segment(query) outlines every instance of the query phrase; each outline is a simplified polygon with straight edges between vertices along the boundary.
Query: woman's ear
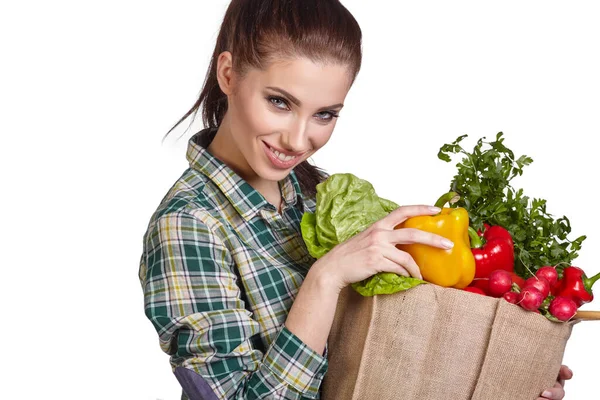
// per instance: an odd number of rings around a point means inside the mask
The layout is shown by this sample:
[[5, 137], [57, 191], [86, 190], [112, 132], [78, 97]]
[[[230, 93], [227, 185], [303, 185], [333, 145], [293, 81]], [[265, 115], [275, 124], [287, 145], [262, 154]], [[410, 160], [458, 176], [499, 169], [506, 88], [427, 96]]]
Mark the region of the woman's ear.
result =
[[234, 88], [234, 75], [233, 68], [232, 55], [230, 51], [225, 51], [218, 55], [217, 64], [217, 68], [216, 72], [219, 85], [222, 91], [225, 95], [229, 95], [233, 94]]

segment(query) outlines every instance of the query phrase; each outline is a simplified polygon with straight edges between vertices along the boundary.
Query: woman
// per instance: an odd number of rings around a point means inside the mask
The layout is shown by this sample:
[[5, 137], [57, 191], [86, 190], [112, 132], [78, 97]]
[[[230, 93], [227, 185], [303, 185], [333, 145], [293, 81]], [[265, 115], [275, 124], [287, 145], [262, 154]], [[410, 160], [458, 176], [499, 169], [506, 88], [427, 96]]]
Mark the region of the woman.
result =
[[[346, 96], [361, 66], [361, 30], [349, 11], [337, 0], [233, 0], [226, 11], [203, 89], [196, 103], [173, 128], [201, 108], [205, 127], [188, 141], [187, 157], [190, 166], [168, 192], [151, 218], [144, 240], [144, 251], [140, 263], [140, 278], [145, 296], [145, 309], [159, 336], [162, 349], [171, 356], [172, 367], [185, 392], [181, 398], [203, 399], [293, 399], [316, 398], [327, 368], [326, 345], [340, 289], [382, 271], [420, 277], [419, 268], [409, 255], [395, 248], [396, 243], [420, 243], [449, 249], [453, 243], [432, 233], [393, 227], [411, 216], [436, 214], [439, 210], [425, 205], [401, 207], [358, 235], [338, 246], [317, 261], [308, 254], [298, 227], [303, 212], [315, 210], [315, 186], [328, 176], [305, 161], [329, 141]], [[560, 380], [545, 398], [562, 399], [562, 380], [571, 378], [567, 367], [561, 369]]]

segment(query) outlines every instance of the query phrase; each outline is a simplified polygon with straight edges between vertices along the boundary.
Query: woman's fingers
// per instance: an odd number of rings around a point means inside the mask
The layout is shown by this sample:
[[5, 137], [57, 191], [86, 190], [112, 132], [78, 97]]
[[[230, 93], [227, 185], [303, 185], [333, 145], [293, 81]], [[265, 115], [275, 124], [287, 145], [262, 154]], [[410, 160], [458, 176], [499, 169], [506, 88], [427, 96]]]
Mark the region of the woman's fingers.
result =
[[401, 264], [400, 265], [395, 261], [386, 258], [385, 262], [384, 267], [386, 271], [393, 272], [399, 275], [407, 277], [409, 277], [413, 275], [408, 271], [406, 267]]
[[411, 255], [394, 247], [388, 247], [386, 246], [383, 251], [383, 256], [387, 259], [399, 266], [406, 271], [407, 271], [407, 275], [401, 274], [407, 276], [409, 275], [416, 278], [423, 279], [419, 267], [414, 260]]
[[562, 386], [557, 382], [554, 386], [553, 388], [545, 390], [541, 395], [541, 397], [537, 399], [540, 400], [544, 400], [548, 399], [555, 400], [561, 400], [565, 397], [565, 392]]
[[390, 242], [398, 244], [409, 244], [418, 243], [444, 249], [449, 249], [453, 247], [454, 243], [448, 239], [442, 236], [421, 230], [412, 228], [401, 228], [403, 229], [394, 230], [390, 232], [391, 237]]
[[399, 224], [405, 221], [409, 218], [422, 215], [434, 215], [440, 212], [440, 209], [432, 206], [422, 205], [411, 205], [409, 206], [402, 206], [392, 211], [386, 216], [374, 224], [378, 227], [385, 229], [394, 229]]
[[565, 382], [565, 380], [569, 380], [573, 377], [573, 373], [572, 370], [565, 365], [561, 365], [559, 372], [558, 379], [557, 379], [559, 383], [563, 386], [564, 386]]

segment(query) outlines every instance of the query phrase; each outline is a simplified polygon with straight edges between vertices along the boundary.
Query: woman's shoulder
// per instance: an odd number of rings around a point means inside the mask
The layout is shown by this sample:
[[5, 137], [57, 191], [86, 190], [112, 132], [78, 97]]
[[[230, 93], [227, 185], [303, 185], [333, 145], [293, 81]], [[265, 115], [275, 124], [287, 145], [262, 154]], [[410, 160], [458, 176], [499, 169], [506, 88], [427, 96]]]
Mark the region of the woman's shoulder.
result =
[[314, 213], [316, 209], [316, 197], [312, 196], [308, 197], [307, 196], [303, 196], [304, 210], [304, 212], [309, 212]]
[[148, 226], [149, 228], [158, 220], [162, 217], [180, 213], [193, 215], [203, 220], [208, 219], [212, 219], [218, 213], [215, 207], [215, 198], [219, 195], [218, 191], [213, 188], [206, 176], [191, 168], [187, 168], [183, 173], [172, 185], [160, 201], [156, 209], [150, 219]]

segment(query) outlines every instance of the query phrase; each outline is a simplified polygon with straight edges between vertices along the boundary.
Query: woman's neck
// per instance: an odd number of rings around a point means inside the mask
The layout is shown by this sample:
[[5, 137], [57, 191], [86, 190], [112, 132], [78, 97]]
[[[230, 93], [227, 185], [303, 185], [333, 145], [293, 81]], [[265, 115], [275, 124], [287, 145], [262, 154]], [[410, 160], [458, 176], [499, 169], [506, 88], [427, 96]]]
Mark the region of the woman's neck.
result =
[[282, 198], [278, 182], [269, 181], [262, 178], [255, 173], [245, 159], [242, 154], [236, 146], [232, 145], [233, 141], [231, 137], [231, 132], [225, 120], [220, 126], [214, 138], [207, 149], [211, 154], [223, 162], [228, 166], [263, 196], [266, 200], [280, 210]]

